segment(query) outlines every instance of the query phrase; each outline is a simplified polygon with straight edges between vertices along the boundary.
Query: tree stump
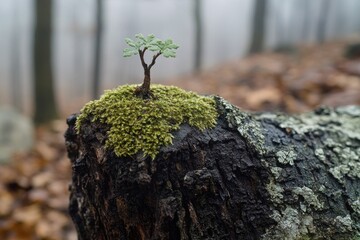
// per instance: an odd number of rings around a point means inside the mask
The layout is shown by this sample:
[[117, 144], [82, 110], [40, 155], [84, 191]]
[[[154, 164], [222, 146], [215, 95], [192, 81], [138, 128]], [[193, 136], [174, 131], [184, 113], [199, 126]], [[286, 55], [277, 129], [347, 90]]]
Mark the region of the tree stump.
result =
[[310, 113], [294, 116], [267, 113], [251, 114], [240, 110], [216, 96], [219, 117], [215, 128], [201, 131], [184, 123], [175, 133], [172, 145], [162, 147], [155, 159], [139, 155], [119, 158], [111, 150], [104, 147], [109, 126], [89, 119], [84, 123], [79, 134], [74, 130], [77, 115], [70, 116], [67, 121], [69, 127], [65, 135], [67, 148], [73, 171], [69, 211], [77, 229], [79, 240], [132, 239], [225, 239], [356, 239], [360, 232], [360, 107], [322, 108]]

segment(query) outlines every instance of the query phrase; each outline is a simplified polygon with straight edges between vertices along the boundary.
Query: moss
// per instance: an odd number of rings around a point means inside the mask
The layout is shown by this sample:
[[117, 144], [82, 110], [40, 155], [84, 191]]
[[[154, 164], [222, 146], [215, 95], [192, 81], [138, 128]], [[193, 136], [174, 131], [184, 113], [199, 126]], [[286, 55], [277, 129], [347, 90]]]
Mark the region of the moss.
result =
[[211, 97], [200, 96], [192, 92], [187, 92], [177, 87], [158, 85], [152, 85], [152, 92], [154, 96], [152, 99], [146, 100], [134, 96], [136, 85], [125, 85], [112, 90], [105, 91], [99, 100], [92, 101], [86, 104], [82, 110], [76, 124], [76, 128], [80, 133], [82, 124], [89, 116], [94, 121], [98, 121], [109, 125], [108, 137], [105, 144], [107, 148], [113, 149], [117, 156], [130, 156], [138, 153], [142, 153], [146, 156], [150, 156], [154, 159], [158, 152], [161, 146], [171, 145], [173, 137], [171, 133], [179, 128], [182, 123], [186, 123], [201, 130], [214, 127], [217, 120], [217, 113], [215, 105], [215, 100]]

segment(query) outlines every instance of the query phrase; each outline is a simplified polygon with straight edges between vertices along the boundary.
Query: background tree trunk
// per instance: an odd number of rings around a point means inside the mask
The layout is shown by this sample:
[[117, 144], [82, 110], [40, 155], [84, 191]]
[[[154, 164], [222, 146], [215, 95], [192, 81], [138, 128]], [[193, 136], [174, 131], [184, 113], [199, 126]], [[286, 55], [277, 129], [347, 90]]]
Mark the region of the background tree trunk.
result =
[[13, 8], [13, 13], [14, 19], [12, 27], [13, 27], [11, 43], [12, 54], [11, 59], [11, 70], [12, 102], [14, 107], [20, 112], [22, 111], [22, 88], [21, 79], [20, 62], [21, 64], [20, 57], [20, 40], [19, 42], [20, 36], [19, 31], [17, 30], [19, 26], [19, 20], [18, 22], [19, 15], [18, 10], [19, 6], [16, 4]]
[[203, 37], [203, 32], [202, 13], [201, 15], [202, 7], [202, 0], [194, 0], [194, 11], [195, 31], [195, 40], [194, 53], [195, 51], [194, 60], [194, 70], [196, 71], [200, 70], [202, 65], [202, 61]]
[[82, 125], [80, 134], [76, 134], [74, 127], [76, 115], [67, 118], [69, 127], [65, 135], [69, 157], [72, 163], [73, 175], [69, 210], [78, 232], [79, 239], [273, 239], [350, 239], [360, 232], [360, 162], [359, 158], [360, 148], [360, 108], [319, 109], [313, 113], [296, 116], [288, 116], [272, 114], [248, 115], [220, 98], [216, 98], [220, 115], [216, 127], [202, 132], [185, 124], [174, 135], [173, 145], [162, 148], [155, 160], [138, 156], [118, 158], [113, 152], [104, 148], [104, 143], [108, 126], [89, 120]]
[[310, 13], [310, 8], [311, 6], [308, 0], [304, 0], [306, 1], [299, 1], [296, 3], [300, 4], [299, 9], [301, 9], [302, 26], [301, 27], [301, 40], [305, 42], [309, 41], [309, 34], [310, 18], [311, 14]]
[[317, 39], [319, 43], [323, 43], [326, 38], [327, 26], [328, 17], [331, 3], [331, 0], [323, 0], [321, 6], [319, 17], [318, 27], [317, 30]]
[[256, 0], [255, 2], [252, 25], [252, 30], [251, 43], [249, 51], [250, 54], [256, 53], [262, 51], [264, 46], [265, 34], [266, 17], [267, 1], [265, 0]]
[[102, 37], [103, 25], [103, 0], [96, 0], [96, 32], [94, 50], [94, 66], [92, 91], [92, 95], [93, 99], [95, 99], [99, 97], [100, 88], [100, 84], [101, 62]]
[[35, 114], [34, 119], [36, 123], [45, 123], [57, 117], [57, 112], [56, 107], [53, 83], [52, 62], [52, 52], [51, 48], [52, 38], [52, 0], [35, 0], [35, 27], [33, 57], [34, 55], [34, 86], [35, 108]]

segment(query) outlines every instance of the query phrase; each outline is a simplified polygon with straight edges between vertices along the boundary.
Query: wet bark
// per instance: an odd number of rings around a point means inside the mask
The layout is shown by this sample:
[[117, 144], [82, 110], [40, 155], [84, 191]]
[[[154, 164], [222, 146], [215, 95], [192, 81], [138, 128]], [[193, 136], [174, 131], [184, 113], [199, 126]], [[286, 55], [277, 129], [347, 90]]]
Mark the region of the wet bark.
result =
[[143, 158], [141, 154], [135, 156], [118, 158], [111, 150], [103, 148], [109, 126], [91, 121], [84, 123], [78, 135], [74, 129], [76, 115], [70, 116], [67, 120], [69, 127], [65, 135], [68, 153], [73, 170], [69, 211], [77, 229], [79, 239], [252, 239], [350, 239], [360, 233], [360, 182], [359, 175], [360, 133], [358, 127], [360, 116], [360, 108], [322, 109], [308, 115], [290, 116], [275, 114], [247, 114], [218, 97], [217, 102], [220, 115], [216, 127], [202, 132], [185, 124], [174, 135], [173, 145], [162, 147], [156, 159]]

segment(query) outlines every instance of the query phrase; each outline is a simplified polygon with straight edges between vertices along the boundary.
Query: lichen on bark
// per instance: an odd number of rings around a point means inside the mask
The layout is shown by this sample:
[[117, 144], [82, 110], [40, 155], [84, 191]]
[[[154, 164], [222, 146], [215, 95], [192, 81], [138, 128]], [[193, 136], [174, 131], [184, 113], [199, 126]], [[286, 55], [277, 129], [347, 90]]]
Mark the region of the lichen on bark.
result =
[[262, 159], [262, 164], [270, 170], [270, 178], [267, 187], [272, 202], [273, 218], [277, 223], [263, 235], [263, 239], [288, 239], [292, 240], [303, 239], [355, 239], [360, 233], [360, 217], [359, 213], [360, 191], [360, 108], [355, 106], [332, 108], [320, 108], [313, 112], [290, 116], [279, 113], [268, 113], [258, 114], [248, 113], [235, 107], [221, 98], [216, 98], [221, 112], [226, 115], [229, 126], [237, 130], [251, 148], [256, 150], [256, 157]]
[[[355, 239], [360, 232], [360, 216], [357, 208], [360, 197], [359, 181], [360, 177], [360, 133], [358, 127], [360, 123], [360, 107], [349, 106], [335, 109], [329, 108], [320, 108], [314, 112], [291, 116], [286, 116], [282, 114], [271, 114], [257, 115], [256, 119], [261, 121], [265, 129], [265, 139], [267, 152], [266, 165], [270, 167], [272, 174], [268, 189], [282, 189], [282, 192], [269, 192], [274, 202], [274, 210], [282, 217], [278, 218], [278, 225], [264, 235], [264, 239], [312, 239]], [[288, 221], [289, 217], [285, 217], [289, 212], [289, 208], [292, 208], [293, 224], [298, 228], [287, 231], [284, 227]], [[309, 219], [311, 215], [310, 225], [303, 227], [305, 219]], [[279, 153], [288, 152], [289, 147], [295, 154], [288, 155]]]

